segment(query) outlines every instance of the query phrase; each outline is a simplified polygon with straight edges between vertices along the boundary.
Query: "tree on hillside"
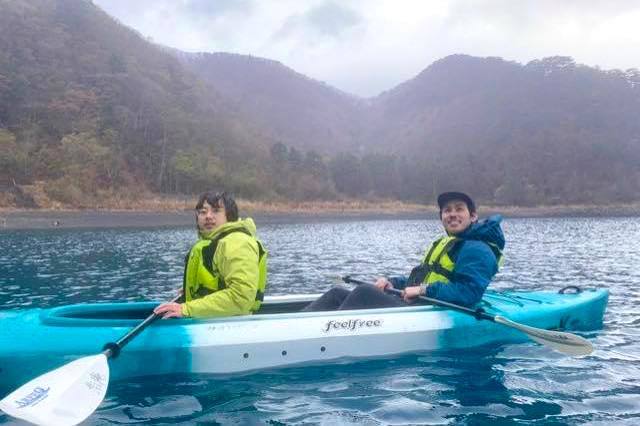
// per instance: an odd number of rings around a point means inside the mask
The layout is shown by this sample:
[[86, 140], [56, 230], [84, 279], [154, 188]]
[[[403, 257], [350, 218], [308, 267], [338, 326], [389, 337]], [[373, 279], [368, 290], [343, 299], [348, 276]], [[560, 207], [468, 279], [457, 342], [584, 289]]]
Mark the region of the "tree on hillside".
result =
[[5, 186], [12, 184], [24, 182], [26, 169], [27, 156], [23, 149], [16, 143], [16, 136], [12, 133], [5, 129], [0, 129], [0, 185]]
[[348, 153], [338, 153], [330, 162], [329, 167], [333, 180], [338, 191], [352, 197], [362, 197], [366, 195], [370, 188], [370, 183], [368, 179], [369, 174], [363, 167], [361, 162], [355, 155]]

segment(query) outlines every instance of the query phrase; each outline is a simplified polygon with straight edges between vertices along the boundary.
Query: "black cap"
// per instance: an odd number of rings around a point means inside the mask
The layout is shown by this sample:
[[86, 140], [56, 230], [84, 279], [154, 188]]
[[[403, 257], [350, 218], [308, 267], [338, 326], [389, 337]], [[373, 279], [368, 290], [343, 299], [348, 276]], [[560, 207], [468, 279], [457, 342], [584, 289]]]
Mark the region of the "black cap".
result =
[[470, 213], [474, 213], [476, 211], [476, 207], [474, 202], [469, 196], [463, 193], [459, 192], [444, 192], [437, 197], [437, 202], [441, 211], [445, 205], [449, 202], [454, 200], [461, 201], [465, 202]]

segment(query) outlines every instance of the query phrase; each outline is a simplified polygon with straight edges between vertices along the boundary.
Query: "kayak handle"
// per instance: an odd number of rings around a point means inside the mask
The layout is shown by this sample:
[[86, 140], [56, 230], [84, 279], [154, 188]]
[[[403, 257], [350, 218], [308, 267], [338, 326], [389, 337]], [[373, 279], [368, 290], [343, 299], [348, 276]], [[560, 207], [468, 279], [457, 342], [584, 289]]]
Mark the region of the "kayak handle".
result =
[[566, 294], [564, 293], [568, 290], [574, 290], [576, 295], [582, 292], [582, 289], [579, 287], [575, 285], [570, 285], [565, 287], [564, 287], [557, 292], [560, 294]]

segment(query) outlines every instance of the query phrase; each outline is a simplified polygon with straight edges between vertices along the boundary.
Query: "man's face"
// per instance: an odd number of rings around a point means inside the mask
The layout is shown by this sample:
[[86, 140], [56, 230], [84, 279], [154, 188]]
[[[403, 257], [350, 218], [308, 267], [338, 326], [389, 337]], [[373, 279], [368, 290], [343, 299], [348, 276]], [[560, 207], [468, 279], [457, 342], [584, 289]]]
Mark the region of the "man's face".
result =
[[205, 201], [202, 207], [196, 211], [198, 229], [202, 232], [207, 233], [216, 229], [227, 222], [226, 215], [226, 211], [223, 204], [221, 202], [220, 207], [212, 207], [209, 203]]
[[444, 205], [441, 212], [441, 221], [448, 235], [458, 235], [467, 229], [471, 224], [477, 220], [476, 212], [471, 214], [465, 202], [460, 200], [452, 200]]

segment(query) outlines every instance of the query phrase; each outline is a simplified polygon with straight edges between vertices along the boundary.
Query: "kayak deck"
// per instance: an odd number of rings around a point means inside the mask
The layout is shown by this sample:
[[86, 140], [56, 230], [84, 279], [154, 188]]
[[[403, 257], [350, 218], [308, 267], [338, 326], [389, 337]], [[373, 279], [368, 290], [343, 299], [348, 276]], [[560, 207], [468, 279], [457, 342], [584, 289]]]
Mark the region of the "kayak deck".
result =
[[[139, 302], [125, 303], [117, 302], [115, 303], [98, 303], [69, 305], [43, 310], [39, 316], [43, 324], [59, 326], [113, 326], [134, 325], [148, 317], [159, 302]], [[218, 317], [202, 319], [180, 319], [171, 321], [215, 321], [256, 320], [275, 315], [286, 314], [297, 316], [324, 316], [348, 312], [372, 312], [399, 313], [407, 310], [448, 311], [448, 309], [419, 301], [415, 304], [404, 307], [365, 309], [342, 311], [301, 312], [303, 308], [322, 295], [320, 294], [267, 296], [259, 311], [250, 316]], [[503, 292], [487, 291], [479, 304], [475, 307], [493, 315], [507, 315], [525, 309], [547, 308], [554, 305], [565, 304], [572, 299], [579, 301], [585, 298], [592, 298], [591, 294], [602, 294], [607, 291], [591, 289], [574, 293], [561, 294], [547, 291], [529, 292]], [[587, 327], [599, 326], [595, 324]]]

